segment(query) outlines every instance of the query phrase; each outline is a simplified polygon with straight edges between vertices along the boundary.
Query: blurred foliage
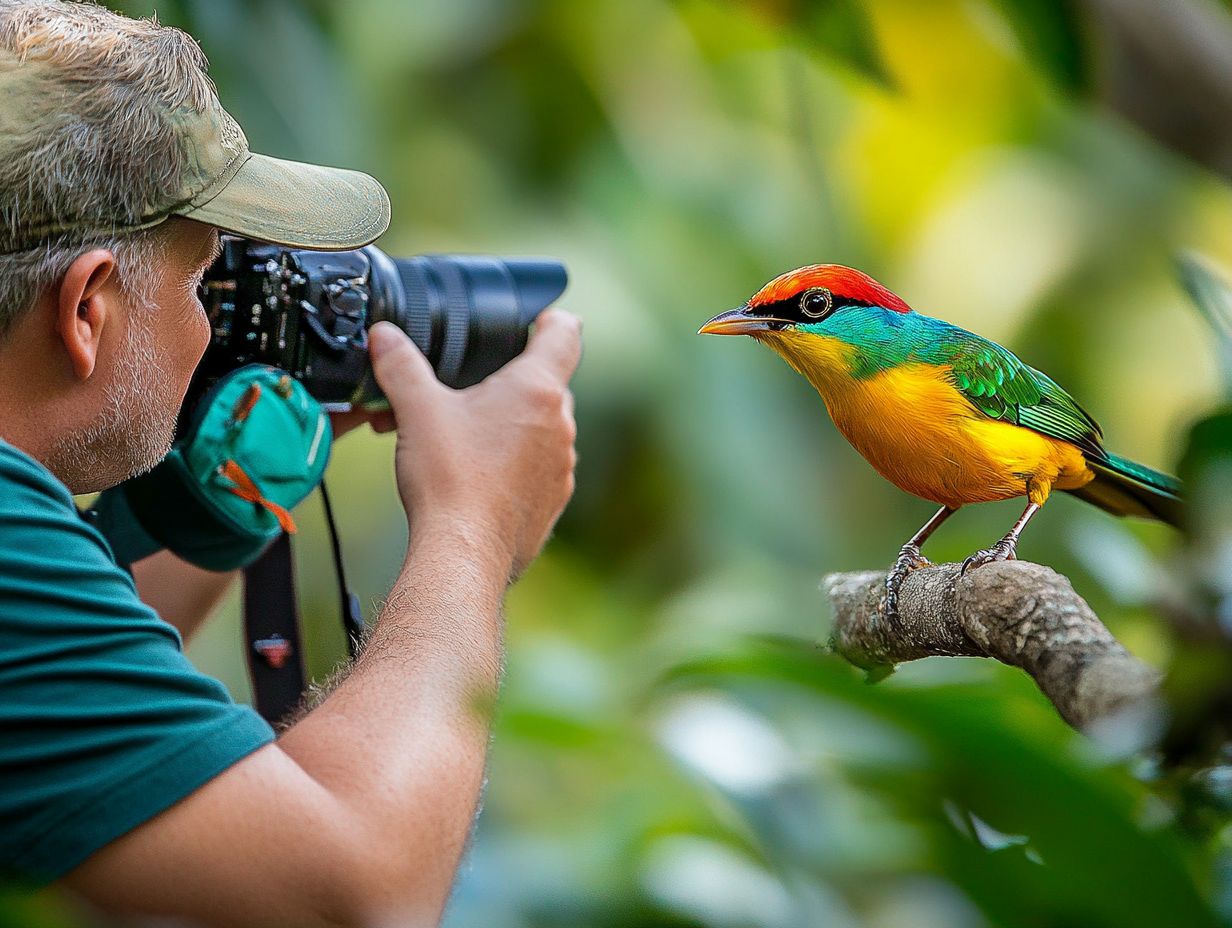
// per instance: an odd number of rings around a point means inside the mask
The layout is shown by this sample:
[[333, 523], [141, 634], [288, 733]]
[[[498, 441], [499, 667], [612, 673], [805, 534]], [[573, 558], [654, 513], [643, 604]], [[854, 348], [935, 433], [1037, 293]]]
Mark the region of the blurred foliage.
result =
[[1085, 93], [1092, 85], [1091, 51], [1087, 46], [1079, 10], [1079, 0], [996, 0], [997, 7], [1015, 34], [1023, 52], [1040, 71], [1055, 81], [1060, 89]]
[[[1185, 254], [1178, 263], [1180, 277], [1193, 300], [1211, 326], [1224, 384], [1224, 401], [1193, 425], [1178, 468], [1193, 502], [1189, 515], [1186, 556], [1180, 565], [1187, 597], [1171, 609], [1178, 632], [1178, 647], [1168, 688], [1174, 720], [1165, 746], [1173, 762], [1198, 758], [1218, 762], [1232, 738], [1232, 492], [1232, 353], [1232, 289], [1218, 271], [1198, 255]], [[1232, 810], [1232, 793], [1225, 784], [1220, 791], [1201, 790], [1192, 799], [1225, 815]], [[1223, 784], [1232, 774], [1232, 765], [1217, 771], [1201, 771], [1197, 778], [1209, 785]], [[1221, 760], [1232, 762], [1232, 754]]]
[[[485, 806], [447, 923], [505, 928], [573, 926], [1206, 926], [1232, 919], [1232, 788], [1224, 766], [1192, 744], [1179, 768], [1071, 733], [1021, 673], [984, 661], [930, 658], [873, 687], [817, 648], [827, 635], [820, 574], [884, 563], [931, 509], [887, 485], [838, 437], [808, 385], [750, 342], [695, 338], [696, 326], [786, 268], [821, 260], [862, 266], [922, 309], [1002, 341], [1066, 386], [1102, 421], [1113, 450], [1164, 468], [1178, 463], [1188, 427], [1221, 398], [1217, 341], [1176, 282], [1171, 255], [1190, 248], [1232, 265], [1229, 189], [1091, 103], [1093, 46], [1080, 3], [1063, 0], [761, 0], [421, 0], [131, 0], [116, 7], [185, 27], [203, 42], [224, 100], [259, 151], [367, 169], [388, 184], [396, 208], [387, 250], [551, 253], [568, 261], [573, 281], [563, 303], [586, 319], [586, 357], [578, 378], [579, 490], [545, 555], [509, 597], [508, 666]], [[1228, 612], [1215, 619], [1210, 581], [1232, 577], [1227, 515], [1184, 547], [1162, 526], [1123, 523], [1062, 497], [1030, 528], [1021, 553], [1062, 570], [1133, 652], [1173, 673], [1169, 686], [1202, 727], [1225, 666]], [[406, 532], [391, 482], [391, 439], [363, 434], [341, 442], [329, 473], [352, 577], [374, 613], [402, 561]], [[298, 557], [316, 672], [324, 675], [343, 652], [321, 519], [307, 503]], [[964, 510], [930, 545], [933, 558], [954, 560], [1000, 536], [1018, 512], [1016, 502]], [[201, 666], [246, 696], [235, 603], [189, 649]], [[1226, 515], [1232, 450], [1226, 422], [1199, 431], [1192, 460]]]

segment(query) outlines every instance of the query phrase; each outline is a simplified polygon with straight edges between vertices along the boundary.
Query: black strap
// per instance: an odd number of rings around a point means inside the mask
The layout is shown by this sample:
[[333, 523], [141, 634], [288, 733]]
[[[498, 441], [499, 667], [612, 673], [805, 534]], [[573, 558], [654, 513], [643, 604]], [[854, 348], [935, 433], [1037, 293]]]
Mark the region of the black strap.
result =
[[364, 637], [365, 627], [358, 596], [351, 591], [346, 579], [338, 531], [336, 525], [332, 504], [324, 480], [319, 487], [330, 537], [332, 553], [340, 598], [340, 605], [343, 627], [346, 634], [349, 654], [352, 659], [356, 657]]
[[245, 569], [244, 614], [248, 664], [257, 711], [272, 724], [277, 723], [297, 706], [306, 687], [306, 678], [300, 644], [299, 617], [295, 588], [291, 541], [285, 532], [254, 562]]
[[[252, 564], [245, 568], [244, 616], [248, 663], [256, 708], [267, 721], [277, 723], [298, 706], [307, 681], [303, 661], [291, 542], [285, 532]], [[347, 585], [338, 533], [330, 497], [323, 481], [319, 487], [330, 537], [332, 554], [338, 583], [342, 621], [351, 658], [356, 657], [364, 635], [364, 623], [358, 598]]]

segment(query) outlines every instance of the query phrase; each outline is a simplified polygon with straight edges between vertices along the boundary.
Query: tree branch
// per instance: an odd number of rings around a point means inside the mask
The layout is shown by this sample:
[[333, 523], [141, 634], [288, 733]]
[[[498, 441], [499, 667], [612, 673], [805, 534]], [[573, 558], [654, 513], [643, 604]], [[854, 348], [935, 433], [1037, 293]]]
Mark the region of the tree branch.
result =
[[824, 588], [836, 612], [831, 644], [836, 652], [857, 666], [872, 670], [932, 655], [990, 657], [1027, 672], [1066, 721], [1080, 730], [1151, 698], [1158, 688], [1161, 674], [1136, 659], [1115, 639], [1065, 577], [1041, 565], [1013, 560], [986, 565], [961, 576], [959, 564], [946, 564], [915, 570], [900, 587], [898, 617], [888, 618], [884, 611], [884, 572], [836, 573], [825, 578]]

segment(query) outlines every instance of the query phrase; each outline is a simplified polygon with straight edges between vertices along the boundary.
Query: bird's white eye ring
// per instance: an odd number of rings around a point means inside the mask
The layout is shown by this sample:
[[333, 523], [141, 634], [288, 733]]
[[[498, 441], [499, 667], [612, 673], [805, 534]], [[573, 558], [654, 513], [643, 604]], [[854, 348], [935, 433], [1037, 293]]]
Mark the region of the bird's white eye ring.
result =
[[811, 288], [803, 293], [800, 298], [800, 308], [804, 315], [810, 318], [817, 319], [829, 314], [833, 307], [833, 297], [831, 291], [827, 288]]

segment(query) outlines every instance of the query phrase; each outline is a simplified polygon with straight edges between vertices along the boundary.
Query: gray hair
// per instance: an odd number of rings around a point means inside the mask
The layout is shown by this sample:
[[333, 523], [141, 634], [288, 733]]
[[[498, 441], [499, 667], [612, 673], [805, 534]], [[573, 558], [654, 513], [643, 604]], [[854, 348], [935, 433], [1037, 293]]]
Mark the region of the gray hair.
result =
[[152, 272], [166, 239], [160, 227], [138, 232], [117, 232], [117, 227], [136, 222], [150, 203], [162, 200], [177, 188], [188, 154], [167, 123], [166, 112], [181, 107], [205, 109], [217, 100], [201, 49], [188, 34], [150, 20], [131, 20], [92, 3], [61, 0], [0, 0], [0, 55], [22, 62], [29, 131], [6, 132], [0, 164], [0, 240], [30, 225], [34, 217], [76, 217], [82, 220], [71, 232], [52, 236], [33, 248], [0, 255], [0, 338], [56, 282], [79, 255], [95, 247], [108, 248], [116, 255], [121, 287], [148, 302]]
[[164, 226], [131, 233], [87, 238], [62, 236], [34, 249], [0, 256], [0, 340], [7, 336], [15, 323], [34, 305], [41, 295], [57, 284], [77, 257], [95, 248], [109, 249], [116, 258], [118, 282], [122, 291], [137, 305], [149, 305], [154, 302], [155, 270], [165, 249]]

